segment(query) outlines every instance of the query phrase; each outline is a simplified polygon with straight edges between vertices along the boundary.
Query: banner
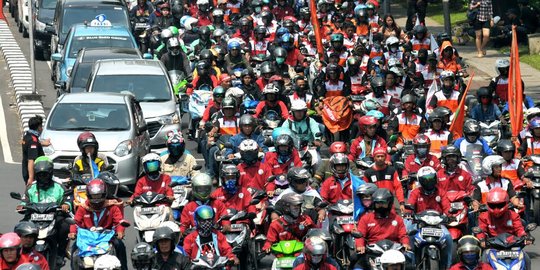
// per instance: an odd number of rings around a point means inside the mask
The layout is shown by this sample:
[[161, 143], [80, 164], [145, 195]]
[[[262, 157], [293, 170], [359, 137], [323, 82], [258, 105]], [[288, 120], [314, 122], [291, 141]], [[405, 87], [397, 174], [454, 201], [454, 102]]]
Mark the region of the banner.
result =
[[465, 90], [461, 97], [461, 99], [458, 108], [454, 114], [454, 117], [451, 124], [449, 131], [453, 134], [453, 138], [456, 139], [461, 137], [462, 135], [463, 128], [465, 117], [466, 112], [465, 111], [465, 105], [466, 97], [471, 85], [472, 81], [474, 77], [474, 71], [470, 76], [470, 78], [468, 82]]
[[429, 88], [426, 97], [426, 103], [425, 107], [427, 108], [429, 105], [434, 95], [438, 90], [439, 92], [437, 80], [435, 79], [433, 79], [432, 83]]
[[324, 50], [322, 42], [322, 37], [320, 33], [320, 27], [317, 15], [317, 5], [315, 0], [310, 0], [311, 16], [311, 22], [313, 26], [313, 30], [315, 34], [317, 49], [317, 51], [319, 55], [319, 60], [322, 60], [324, 55]]
[[516, 31], [517, 32], [515, 24], [512, 27], [512, 39], [510, 59], [510, 64], [508, 80], [508, 107], [510, 115], [510, 119], [512, 134], [513, 137], [517, 137], [522, 129], [523, 127], [523, 89], [521, 77], [519, 57], [519, 50]]

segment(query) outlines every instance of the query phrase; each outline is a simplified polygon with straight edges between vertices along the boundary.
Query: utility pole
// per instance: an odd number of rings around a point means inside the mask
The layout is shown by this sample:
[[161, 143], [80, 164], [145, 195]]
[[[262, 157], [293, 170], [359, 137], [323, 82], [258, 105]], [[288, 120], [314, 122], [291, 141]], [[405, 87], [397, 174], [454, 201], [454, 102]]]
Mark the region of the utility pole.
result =
[[37, 94], [36, 78], [35, 65], [34, 41], [34, 5], [36, 4], [35, 0], [28, 0], [29, 18], [28, 17], [29, 23], [29, 27], [28, 32], [29, 30], [30, 54], [30, 64], [32, 80], [32, 94], [35, 95]]
[[383, 0], [383, 9], [384, 15], [389, 14], [390, 14], [391, 10], [390, 8], [391, 0]]
[[442, 0], [443, 9], [444, 23], [444, 28], [446, 33], [451, 37], [452, 35], [451, 26], [450, 9], [449, 0]]

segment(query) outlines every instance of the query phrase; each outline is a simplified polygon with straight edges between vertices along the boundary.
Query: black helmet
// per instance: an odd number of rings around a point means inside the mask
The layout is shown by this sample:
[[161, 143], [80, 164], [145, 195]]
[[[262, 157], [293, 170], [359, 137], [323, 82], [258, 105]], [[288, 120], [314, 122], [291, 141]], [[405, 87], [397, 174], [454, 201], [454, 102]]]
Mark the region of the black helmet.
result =
[[248, 26], [252, 27], [253, 25], [253, 23], [246, 17], [242, 17], [240, 20], [240, 26]]
[[[292, 152], [294, 144], [293, 140], [291, 136], [287, 134], [280, 134], [276, 139], [275, 145], [276, 151], [279, 155], [287, 156], [292, 154]], [[287, 150], [280, 150], [280, 146], [288, 146]]]
[[480, 103], [482, 97], [487, 97], [491, 98], [492, 97], [492, 93], [490, 89], [486, 87], [480, 87], [477, 92], [477, 97]]
[[209, 40], [212, 34], [212, 31], [208, 26], [204, 26], [200, 28], [199, 34], [200, 38], [204, 40]]
[[[465, 135], [465, 139], [470, 143], [474, 143], [478, 138], [480, 135], [480, 127], [479, 122], [473, 119], [469, 119], [464, 123], [463, 130], [463, 134]], [[470, 140], [473, 138], [468, 138], [472, 136], [477, 138], [473, 139], [475, 140]]]
[[308, 183], [311, 177], [311, 175], [308, 170], [302, 167], [293, 167], [288, 171], [287, 175], [287, 179], [290, 184], [291, 184], [291, 188], [297, 192], [301, 193], [305, 191], [305, 189], [303, 190], [296, 190], [296, 185], [299, 184], [303, 184]]
[[237, 193], [239, 184], [238, 183], [240, 177], [240, 173], [238, 169], [235, 165], [231, 164], [225, 164], [221, 169], [221, 183], [225, 191], [230, 194], [235, 194]]
[[222, 103], [222, 107], [223, 109], [228, 108], [236, 109], [236, 100], [234, 98], [230, 97], [227, 97], [223, 99]]
[[153, 242], [156, 247], [158, 247], [157, 245], [158, 241], [165, 239], [171, 240], [171, 242], [173, 242], [175, 238], [174, 237], [174, 233], [172, 229], [168, 227], [164, 226], [156, 229], [153, 235]]
[[273, 52], [274, 57], [277, 58], [287, 58], [287, 50], [281, 47], [276, 47]]
[[240, 117], [239, 124], [240, 127], [247, 125], [254, 127], [256, 126], [257, 122], [255, 118], [250, 114], [245, 114]]
[[[299, 194], [295, 193], [287, 193], [282, 196], [276, 204], [276, 210], [282, 214], [287, 221], [291, 221], [291, 218], [295, 219], [299, 217], [301, 213], [301, 209], [298, 209], [297, 206], [300, 206], [303, 204], [303, 196]], [[296, 206], [295, 208], [292, 207]]]
[[33, 222], [27, 221], [21, 221], [15, 226], [14, 231], [20, 237], [33, 235], [37, 236], [39, 231], [38, 232], [38, 228]]
[[497, 146], [497, 151], [499, 154], [503, 154], [501, 153], [507, 151], [515, 152], [515, 146], [510, 140], [504, 139], [505, 140], [500, 140]]
[[338, 74], [338, 76], [340, 72], [340, 68], [337, 64], [331, 63], [327, 65], [326, 69], [326, 73], [328, 74], [333, 73], [331, 72]]
[[199, 56], [199, 60], [203, 60], [209, 62], [207, 63], [212, 63], [214, 59], [214, 55], [213, 54], [210, 50], [206, 49], [204, 49], [200, 51]]
[[446, 164], [446, 158], [453, 155], [457, 157], [457, 162], [459, 163], [461, 159], [461, 152], [458, 148], [453, 145], [448, 145], [447, 147], [443, 149], [441, 155], [443, 163]]
[[204, 71], [206, 71], [211, 67], [210, 63], [205, 60], [200, 60], [202, 61], [197, 62], [196, 67], [198, 73], [200, 74]]
[[318, 237], [327, 242], [329, 242], [333, 241], [333, 237], [332, 236], [329, 232], [330, 231], [319, 228], [312, 228], [310, 229], [309, 229], [304, 238], [306, 239], [312, 237]]
[[419, 34], [423, 34], [424, 36], [425, 37], [426, 37], [427, 31], [427, 27], [423, 25], [418, 25], [413, 28], [413, 30], [415, 35]]
[[[329, 161], [330, 163], [330, 168], [333, 175], [336, 178], [342, 179], [347, 176], [347, 174], [349, 170], [349, 160], [346, 154], [342, 153], [336, 153], [331, 156], [331, 157]], [[344, 169], [340, 170], [336, 169], [336, 165], [345, 165]]]
[[434, 111], [430, 114], [429, 115], [428, 121], [431, 123], [432, 123], [437, 120], [443, 122], [444, 124], [444, 118], [441, 112], [440, 111], [432, 110]]
[[433, 193], [435, 190], [436, 185], [438, 181], [437, 178], [437, 172], [431, 167], [427, 166], [419, 169], [417, 173], [417, 178], [422, 188], [424, 193], [428, 195]]
[[372, 196], [377, 189], [378, 189], [377, 185], [376, 185], [372, 183], [366, 183], [357, 188], [356, 193], [357, 196], [362, 197], [360, 196], [365, 196], [367, 195]]
[[275, 72], [274, 67], [271, 62], [266, 61], [261, 64], [261, 68], [260, 70], [261, 74], [268, 74], [266, 73], [274, 74]]
[[296, 24], [291, 20], [289, 19], [287, 19], [283, 21], [282, 26], [285, 27], [289, 28], [290, 27], [295, 27]]
[[24, 263], [20, 265], [15, 269], [18, 270], [42, 270], [42, 269], [39, 265], [31, 263]]
[[380, 76], [376, 76], [371, 79], [370, 84], [373, 89], [376, 88], [380, 87], [384, 87], [384, 80]]
[[447, 118], [453, 113], [448, 107], [444, 106], [438, 106], [432, 111], [439, 113], [442, 117]]
[[38, 186], [38, 188], [43, 189], [47, 189], [54, 184], [52, 179], [53, 175], [54, 166], [51, 160], [47, 157], [39, 157], [35, 160], [34, 167], [34, 173], [36, 182]]
[[262, 25], [258, 25], [254, 30], [255, 33], [258, 34], [262, 34], [266, 35], [267, 33], [267, 29], [266, 27]]
[[416, 104], [417, 101], [415, 96], [410, 94], [407, 94], [403, 96], [401, 100], [401, 104], [410, 103]]
[[[384, 188], [378, 188], [373, 194], [373, 202], [375, 205], [375, 211], [379, 216], [386, 217], [390, 212], [393, 204], [394, 198], [392, 194], [388, 189]], [[377, 204], [383, 203], [387, 207], [383, 207], [377, 208]]]
[[476, 266], [480, 258], [481, 251], [480, 242], [477, 238], [471, 235], [467, 235], [459, 239], [457, 244], [457, 254], [461, 262], [462, 262], [466, 265]]
[[151, 269], [153, 262], [155, 254], [153, 249], [151, 245], [145, 242], [140, 242], [135, 245], [132, 251], [131, 256], [132, 264], [135, 269]]

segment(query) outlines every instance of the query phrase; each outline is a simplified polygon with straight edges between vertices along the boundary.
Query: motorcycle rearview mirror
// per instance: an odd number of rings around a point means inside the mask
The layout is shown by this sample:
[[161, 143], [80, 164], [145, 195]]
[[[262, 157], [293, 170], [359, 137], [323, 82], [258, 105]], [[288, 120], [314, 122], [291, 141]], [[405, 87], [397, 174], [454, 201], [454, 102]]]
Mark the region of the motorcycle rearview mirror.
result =
[[105, 171], [109, 171], [110, 172], [114, 171], [114, 165], [109, 165], [103, 170]]
[[274, 175], [270, 176], [267, 180], [267, 182], [272, 182], [277, 178], [275, 177], [277, 176]]
[[17, 200], [22, 200], [22, 195], [20, 193], [16, 192], [10, 192], [10, 197]]
[[258, 205], [256, 204], [260, 203], [260, 199], [256, 198], [254, 198], [250, 201], [250, 205]]
[[466, 204], [470, 204], [472, 202], [472, 198], [470, 196], [466, 196], [464, 197], [464, 201]]
[[128, 186], [124, 185], [118, 185], [118, 190], [125, 193], [129, 194], [133, 194], [129, 188]]
[[363, 234], [361, 232], [357, 231], [352, 231], [351, 234], [354, 238], [362, 238], [363, 236]]
[[233, 148], [233, 146], [230, 142], [226, 142], [224, 145], [225, 148]]
[[398, 161], [396, 162], [395, 163], [395, 167], [399, 170], [403, 170], [404, 168], [404, 166], [403, 162], [399, 161]]
[[472, 230], [473, 234], [479, 234], [483, 232], [483, 230], [479, 227], [473, 227]]
[[131, 226], [131, 223], [129, 221], [125, 220], [121, 220], [119, 224], [124, 227], [126, 228]]
[[200, 165], [196, 165], [192, 167], [192, 170], [196, 170], [197, 171], [202, 169], [202, 166]]
[[417, 229], [413, 229], [411, 230], [407, 233], [409, 236], [413, 236], [417, 234], [418, 232], [418, 230]]
[[450, 214], [454, 214], [458, 213], [459, 210], [455, 208], [450, 208], [449, 211]]
[[321, 201], [315, 206], [320, 209], [325, 208], [330, 205], [329, 204], [327, 201]]
[[230, 218], [230, 221], [233, 222], [239, 220], [243, 220], [247, 218], [247, 215], [245, 211], [240, 211]]
[[255, 218], [256, 218], [256, 214], [252, 212], [248, 212], [250, 213], [247, 213], [246, 218], [251, 220]]
[[535, 223], [530, 223], [526, 226], [525, 230], [528, 232], [532, 232], [533, 231], [537, 228], [537, 224]]
[[413, 211], [415, 210], [414, 206], [411, 204], [405, 203], [404, 206], [405, 209]]

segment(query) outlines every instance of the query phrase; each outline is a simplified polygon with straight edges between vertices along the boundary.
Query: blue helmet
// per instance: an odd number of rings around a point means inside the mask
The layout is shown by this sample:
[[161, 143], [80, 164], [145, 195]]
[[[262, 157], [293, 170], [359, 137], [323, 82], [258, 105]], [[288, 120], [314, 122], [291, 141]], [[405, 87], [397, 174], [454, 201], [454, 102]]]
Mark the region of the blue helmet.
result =
[[213, 220], [215, 215], [214, 209], [211, 207], [207, 205], [202, 205], [198, 207], [197, 207], [193, 215], [194, 219], [196, 224], [201, 221], [204, 220]]
[[294, 39], [293, 35], [289, 33], [286, 33], [282, 35], [280, 39], [280, 43], [281, 47], [282, 47], [288, 51], [292, 49], [294, 46]]
[[289, 31], [287, 28], [283, 27], [282, 27], [277, 30], [275, 36], [276, 34], [276, 38], [278, 38], [278, 39], [283, 35], [290, 32]]
[[377, 110], [371, 110], [369, 111], [368, 111], [366, 115], [368, 116], [372, 116], [380, 120], [380, 119], [384, 118], [384, 114], [381, 112]]
[[241, 46], [239, 42], [235, 41], [231, 41], [228, 45], [228, 51], [230, 51], [234, 49], [236, 49], [240, 50], [241, 48]]
[[272, 133], [272, 141], [276, 141], [278, 136], [284, 134], [291, 135], [291, 137], [293, 133], [292, 132], [289, 128], [282, 127], [278, 127], [274, 129]]
[[536, 128], [540, 128], [540, 117], [537, 117], [533, 118], [529, 123], [529, 127], [528, 125], [529, 131], [531, 131]]

